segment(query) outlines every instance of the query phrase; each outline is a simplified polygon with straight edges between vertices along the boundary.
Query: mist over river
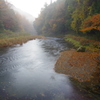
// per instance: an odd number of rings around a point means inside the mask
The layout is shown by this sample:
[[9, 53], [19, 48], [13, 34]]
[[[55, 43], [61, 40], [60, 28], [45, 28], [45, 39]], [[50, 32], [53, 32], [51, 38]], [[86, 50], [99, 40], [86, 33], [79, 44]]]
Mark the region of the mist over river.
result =
[[55, 72], [54, 69], [55, 64], [59, 56], [61, 51], [66, 50], [70, 48], [68, 43], [63, 40], [64, 39], [58, 38], [49, 38], [45, 39], [38, 39], [29, 41], [26, 43], [22, 45], [15, 45], [11, 47], [0, 48], [0, 100], [94, 100], [90, 97], [86, 96], [86, 93], [85, 93], [81, 91], [72, 84], [70, 80], [68, 75], [60, 74]]

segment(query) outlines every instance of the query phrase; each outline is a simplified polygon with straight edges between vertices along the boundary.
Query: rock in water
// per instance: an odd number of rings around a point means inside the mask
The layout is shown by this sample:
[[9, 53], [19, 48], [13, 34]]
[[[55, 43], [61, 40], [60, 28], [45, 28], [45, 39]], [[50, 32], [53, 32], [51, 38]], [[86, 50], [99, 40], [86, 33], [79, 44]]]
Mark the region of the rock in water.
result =
[[77, 50], [77, 52], [85, 52], [86, 48], [81, 46], [81, 48], [80, 46]]

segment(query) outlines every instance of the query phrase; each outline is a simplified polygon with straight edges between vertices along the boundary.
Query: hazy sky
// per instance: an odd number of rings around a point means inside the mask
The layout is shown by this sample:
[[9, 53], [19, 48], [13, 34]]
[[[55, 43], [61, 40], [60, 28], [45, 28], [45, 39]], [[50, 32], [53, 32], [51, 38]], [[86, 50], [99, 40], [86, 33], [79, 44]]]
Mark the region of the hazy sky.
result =
[[[37, 17], [42, 7], [44, 7], [45, 2], [46, 3], [50, 4], [50, 1], [52, 0], [6, 0], [8, 1], [14, 5], [16, 7], [26, 12], [27, 12], [35, 17]], [[51, 1], [55, 1], [57, 0], [53, 0]]]

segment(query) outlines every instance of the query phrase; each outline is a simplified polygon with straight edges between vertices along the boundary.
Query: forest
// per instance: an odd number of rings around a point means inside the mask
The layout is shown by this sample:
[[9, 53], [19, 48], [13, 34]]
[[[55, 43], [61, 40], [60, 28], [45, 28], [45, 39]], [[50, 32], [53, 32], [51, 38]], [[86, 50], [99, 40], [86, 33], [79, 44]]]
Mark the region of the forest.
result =
[[[39, 34], [51, 36], [63, 35], [67, 34], [82, 35], [92, 36], [96, 35], [97, 37], [100, 36], [99, 31], [100, 33], [100, 0], [57, 0], [57, 1], [48, 5], [49, 4], [45, 4], [43, 9], [42, 7], [39, 17], [35, 19], [34, 23], [34, 27], [35, 27], [38, 33]], [[96, 38], [99, 40], [100, 38]]]
[[9, 30], [13, 32], [23, 32], [32, 33], [33, 32], [33, 28], [31, 23], [23, 16], [17, 12], [13, 10], [13, 7], [12, 9], [13, 5], [8, 2], [4, 0], [0, 0], [0, 33], [1, 33], [5, 30]]

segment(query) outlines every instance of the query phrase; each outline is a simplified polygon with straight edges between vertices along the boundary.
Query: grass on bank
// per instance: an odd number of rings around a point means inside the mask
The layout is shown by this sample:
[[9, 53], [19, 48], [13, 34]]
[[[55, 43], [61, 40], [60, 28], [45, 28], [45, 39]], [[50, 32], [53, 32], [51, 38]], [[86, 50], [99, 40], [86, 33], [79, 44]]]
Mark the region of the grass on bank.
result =
[[0, 35], [0, 47], [4, 47], [13, 45], [17, 44], [21, 44], [27, 42], [29, 40], [35, 39], [38, 38], [45, 38], [43, 36], [31, 35], [27, 33], [15, 33], [8, 30], [1, 32]]
[[[77, 52], [73, 53], [73, 54], [68, 62], [71, 66], [71, 70], [72, 72], [73, 71], [72, 75], [70, 74], [72, 73], [70, 72], [69, 76], [70, 75], [73, 76], [71, 78], [72, 81], [74, 81], [72, 82], [76, 84], [77, 87], [78, 85], [80, 89], [84, 89], [84, 90], [89, 92], [92, 96], [93, 94], [95, 98], [94, 100], [99, 100], [100, 98], [100, 41], [90, 40], [92, 39], [87, 39], [82, 37], [71, 35], [66, 35], [65, 38], [65, 40], [71, 43], [77, 48], [81, 46], [84, 46], [85, 47], [87, 51], [91, 51], [89, 52], [83, 52], [85, 53]], [[89, 80], [88, 81], [84, 81], [80, 82], [78, 79], [79, 77], [80, 80], [82, 76], [82, 78], [86, 75], [87, 78], [90, 72], [94, 67], [94, 71], [95, 72], [91, 73], [91, 76]], [[66, 70], [67, 74], [69, 71], [70, 66], [69, 68], [68, 66], [68, 69]], [[80, 70], [81, 73], [80, 75], [79, 73], [79, 68], [80, 69], [82, 68], [82, 70]], [[75, 75], [75, 70], [72, 68], [78, 69], [77, 71], [76, 69], [76, 73]], [[78, 77], [78, 78], [74, 77], [77, 75], [79, 75]], [[85, 69], [89, 68], [89, 70], [87, 70]], [[82, 74], [83, 73], [85, 72], [85, 74]], [[95, 62], [95, 64], [92, 63]], [[83, 66], [84, 67], [84, 71], [83, 68]]]
[[97, 51], [95, 52], [100, 51], [100, 42], [98, 41], [87, 39], [82, 37], [71, 35], [66, 35], [64, 39], [69, 42], [71, 43], [77, 48], [81, 46], [83, 46], [87, 49], [85, 50], [93, 51]]

